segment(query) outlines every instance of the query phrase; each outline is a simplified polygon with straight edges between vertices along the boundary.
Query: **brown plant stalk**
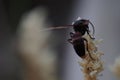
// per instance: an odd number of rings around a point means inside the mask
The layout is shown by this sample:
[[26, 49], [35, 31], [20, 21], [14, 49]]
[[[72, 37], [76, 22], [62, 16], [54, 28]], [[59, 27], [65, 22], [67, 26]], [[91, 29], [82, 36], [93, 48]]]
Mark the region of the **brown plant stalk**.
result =
[[97, 80], [97, 77], [102, 70], [103, 72], [103, 61], [101, 61], [101, 55], [103, 55], [103, 53], [99, 52], [96, 45], [97, 45], [97, 43], [101, 42], [98, 40], [92, 40], [91, 37], [90, 39], [88, 35], [85, 35], [84, 38], [86, 38], [88, 41], [88, 47], [90, 54], [91, 55], [93, 59], [91, 59], [86, 49], [86, 57], [81, 61], [79, 63], [82, 68], [83, 69], [81, 69], [84, 75], [84, 80]]

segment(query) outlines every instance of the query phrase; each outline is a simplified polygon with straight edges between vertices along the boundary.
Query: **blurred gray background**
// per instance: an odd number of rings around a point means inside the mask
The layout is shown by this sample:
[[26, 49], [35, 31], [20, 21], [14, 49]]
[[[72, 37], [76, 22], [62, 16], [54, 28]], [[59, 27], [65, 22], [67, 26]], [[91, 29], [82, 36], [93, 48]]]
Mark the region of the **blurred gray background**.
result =
[[[103, 56], [103, 60], [105, 63], [105, 70], [102, 72], [104, 76], [100, 77], [100, 80], [116, 80], [116, 79], [113, 74], [109, 71], [108, 66], [113, 63], [114, 59], [118, 56], [119, 56], [119, 43], [120, 39], [119, 34], [120, 27], [119, 29], [120, 17], [120, 1], [118, 0], [68, 0], [40, 0], [0, 0], [0, 80], [21, 80], [20, 75], [20, 71], [21, 67], [19, 57], [15, 54], [16, 48], [15, 49], [16, 35], [16, 31], [20, 19], [23, 13], [24, 13], [38, 6], [45, 6], [49, 13], [48, 20], [52, 22], [53, 26], [56, 26], [70, 24], [79, 16], [82, 18], [89, 19], [95, 26], [96, 33], [95, 34], [96, 39], [103, 39], [103, 43], [100, 44], [99, 48], [105, 55]], [[58, 54], [58, 59], [59, 71], [60, 79], [65, 80], [82, 80], [83, 76], [80, 70], [80, 67], [78, 63], [77, 63], [80, 59], [75, 53], [72, 47], [73, 46], [66, 42], [69, 35], [69, 31], [65, 30], [58, 30], [52, 33], [56, 33], [56, 38], [58, 42], [54, 47], [56, 51]]]
[[[103, 42], [100, 44], [98, 49], [104, 53], [104, 56], [102, 56], [102, 60], [105, 62], [104, 67], [106, 69], [102, 72], [103, 76], [99, 77], [99, 80], [117, 80], [114, 75], [110, 72], [109, 67], [109, 65], [113, 63], [116, 57], [120, 56], [119, 52], [120, 48], [119, 46], [120, 44], [120, 36], [119, 38], [120, 30], [120, 25], [119, 27], [120, 19], [120, 1], [116, 0], [84, 0], [80, 1], [78, 0], [78, 3], [76, 0], [76, 6], [74, 8], [74, 13], [71, 17], [69, 21], [78, 16], [80, 16], [82, 18], [89, 19], [95, 26], [95, 35], [96, 39], [103, 39]], [[81, 60], [75, 53], [73, 49], [69, 45], [69, 48], [67, 52], [69, 55], [66, 56], [66, 72], [64, 80], [84, 80], [79, 78], [83, 78], [83, 74], [81, 72], [80, 67], [78, 63], [79, 60]]]

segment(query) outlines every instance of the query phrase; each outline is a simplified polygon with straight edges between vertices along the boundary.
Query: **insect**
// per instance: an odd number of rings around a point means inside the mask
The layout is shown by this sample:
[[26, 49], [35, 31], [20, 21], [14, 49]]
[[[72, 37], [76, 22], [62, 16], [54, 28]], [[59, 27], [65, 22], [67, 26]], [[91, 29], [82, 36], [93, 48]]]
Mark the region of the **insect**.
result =
[[[88, 20], [82, 19], [75, 21], [73, 25], [73, 28], [75, 32], [76, 33], [70, 32], [70, 37], [72, 38], [67, 40], [72, 44], [74, 49], [75, 49], [75, 51], [79, 57], [80, 56], [82, 58], [86, 57], [85, 56], [85, 50], [87, 50], [89, 55], [91, 59], [93, 59], [91, 55], [90, 56], [90, 51], [88, 49], [88, 43], [87, 39], [83, 38], [83, 34], [84, 36], [86, 32], [87, 33], [91, 39], [95, 39], [95, 38], [91, 36], [89, 32], [90, 32], [89, 29], [88, 25], [90, 24], [88, 23], [92, 24], [93, 30], [93, 34], [94, 32], [94, 27], [92, 23]], [[86, 42], [86, 47], [85, 45]]]
[[74, 33], [72, 32], [70, 32], [70, 37], [72, 38], [68, 39], [68, 42], [72, 44], [75, 51], [79, 57], [84, 58], [86, 54], [85, 51], [86, 50], [87, 50], [89, 55], [91, 59], [93, 59], [91, 55], [89, 50], [88, 49], [88, 43], [87, 39], [83, 38], [83, 37], [85, 34], [86, 32], [88, 34], [90, 38], [94, 40], [95, 38], [90, 35], [90, 32], [88, 24], [89, 25], [90, 23], [93, 29], [93, 36], [95, 31], [94, 29], [94, 25], [88, 20], [84, 19], [79, 19], [77, 20], [71, 25], [61, 26], [57, 27], [53, 27], [45, 29], [45, 30], [60, 29], [71, 27], [73, 27]]

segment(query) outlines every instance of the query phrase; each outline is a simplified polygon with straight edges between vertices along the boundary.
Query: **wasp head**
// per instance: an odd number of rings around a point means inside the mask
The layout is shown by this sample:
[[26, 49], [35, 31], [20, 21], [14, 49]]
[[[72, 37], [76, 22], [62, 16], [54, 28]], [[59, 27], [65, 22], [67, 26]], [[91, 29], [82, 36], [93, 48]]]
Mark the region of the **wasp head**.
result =
[[75, 32], [80, 32], [83, 36], [85, 33], [88, 29], [89, 20], [81, 19], [76, 21], [75, 21], [73, 25], [73, 28]]

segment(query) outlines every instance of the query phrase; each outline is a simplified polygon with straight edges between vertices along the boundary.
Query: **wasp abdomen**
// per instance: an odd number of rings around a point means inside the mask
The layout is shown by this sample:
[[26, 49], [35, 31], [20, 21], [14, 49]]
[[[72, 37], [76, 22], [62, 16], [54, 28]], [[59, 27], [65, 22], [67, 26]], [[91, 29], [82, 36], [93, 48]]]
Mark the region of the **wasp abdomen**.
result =
[[70, 35], [71, 37], [72, 38], [67, 40], [73, 45], [75, 51], [79, 57], [84, 57], [85, 55], [85, 47], [84, 38], [82, 37], [80, 32], [72, 33], [71, 31]]
[[85, 46], [84, 41], [81, 37], [81, 39], [74, 41], [73, 44], [74, 49], [78, 56], [82, 57], [85, 56]]

